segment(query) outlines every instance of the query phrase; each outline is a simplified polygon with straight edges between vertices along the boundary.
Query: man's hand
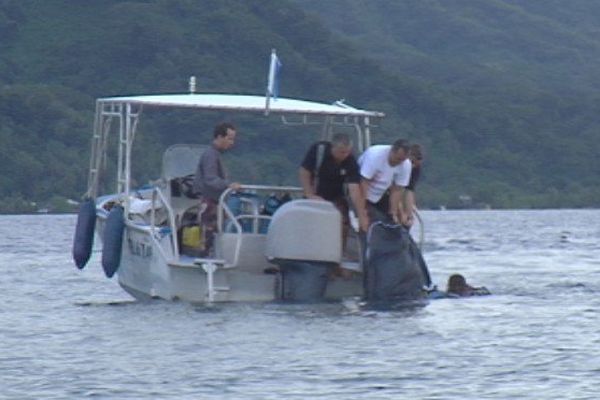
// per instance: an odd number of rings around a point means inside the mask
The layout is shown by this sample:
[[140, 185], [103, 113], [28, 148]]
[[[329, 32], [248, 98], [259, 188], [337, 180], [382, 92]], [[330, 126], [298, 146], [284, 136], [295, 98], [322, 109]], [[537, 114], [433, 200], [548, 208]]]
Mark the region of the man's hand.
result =
[[403, 225], [410, 228], [413, 225], [414, 221], [414, 217], [412, 213], [405, 218], [405, 222], [403, 222]]
[[228, 187], [233, 190], [240, 190], [241, 188], [241, 184], [237, 182], [231, 182]]

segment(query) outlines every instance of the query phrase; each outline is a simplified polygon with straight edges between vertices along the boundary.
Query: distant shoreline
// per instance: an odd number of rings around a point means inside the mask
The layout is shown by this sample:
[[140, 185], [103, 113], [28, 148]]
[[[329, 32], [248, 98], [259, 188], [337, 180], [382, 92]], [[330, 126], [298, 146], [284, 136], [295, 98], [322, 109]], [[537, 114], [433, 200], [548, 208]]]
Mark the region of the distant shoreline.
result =
[[[475, 212], [479, 211], [484, 212], [501, 212], [524, 211], [549, 211], [553, 210], [560, 211], [594, 210], [600, 210], [600, 207], [579, 207], [577, 208], [528, 208], [498, 209], [468, 208], [448, 208], [444, 209], [434, 208], [421, 209], [418, 211], [437, 212], [449, 212], [464, 211]], [[78, 211], [72, 211], [70, 212], [46, 212], [42, 213], [38, 212], [30, 212], [0, 213], [0, 216], [39, 216], [72, 215], [76, 216]]]

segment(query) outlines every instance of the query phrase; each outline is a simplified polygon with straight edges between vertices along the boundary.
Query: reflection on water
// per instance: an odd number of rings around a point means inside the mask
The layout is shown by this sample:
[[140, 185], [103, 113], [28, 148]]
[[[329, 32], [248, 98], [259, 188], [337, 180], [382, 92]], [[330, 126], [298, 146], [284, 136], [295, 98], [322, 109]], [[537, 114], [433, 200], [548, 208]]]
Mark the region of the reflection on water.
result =
[[97, 302], [91, 303], [93, 302], [80, 302], [74, 303], [75, 306], [88, 307], [97, 307], [114, 306], [126, 306], [138, 304], [138, 301], [134, 300], [123, 300], [119, 301]]
[[472, 285], [488, 287], [495, 295], [462, 299], [441, 299], [425, 303], [369, 305], [354, 297], [335, 303], [311, 304], [256, 303], [203, 305], [164, 301], [136, 302], [121, 290], [115, 280], [105, 280], [95, 252], [89, 266], [80, 272], [72, 265], [70, 250], [75, 216], [0, 216], [0, 243], [3, 301], [0, 310], [0, 373], [3, 389], [0, 398], [15, 399], [63, 398], [137, 399], [141, 398], [264, 399], [376, 399], [409, 398], [449, 399], [482, 398], [490, 399], [595, 398], [599, 364], [594, 352], [600, 343], [597, 332], [600, 301], [600, 210], [563, 211], [465, 211], [423, 212], [426, 229], [425, 254], [434, 281], [442, 290], [450, 273], [462, 273]]

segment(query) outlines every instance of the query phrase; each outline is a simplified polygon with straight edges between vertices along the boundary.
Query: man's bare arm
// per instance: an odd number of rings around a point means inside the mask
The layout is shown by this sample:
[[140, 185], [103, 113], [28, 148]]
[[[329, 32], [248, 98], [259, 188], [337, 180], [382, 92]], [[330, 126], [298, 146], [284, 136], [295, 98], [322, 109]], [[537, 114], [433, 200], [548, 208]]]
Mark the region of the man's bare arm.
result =
[[405, 189], [404, 192], [404, 211], [406, 211], [406, 215], [407, 225], [411, 226], [413, 222], [413, 214], [416, 209], [416, 204], [414, 191], [409, 189]]
[[403, 188], [393, 184], [390, 190], [389, 207], [389, 212], [393, 219], [397, 223], [401, 223], [403, 219], [404, 213], [403, 214], [402, 200]]
[[313, 183], [312, 177], [310, 172], [303, 167], [299, 167], [299, 178], [303, 191], [304, 196], [309, 199], [323, 199], [314, 192]]
[[360, 229], [365, 232], [368, 230], [369, 224], [369, 220], [368, 215], [366, 209], [365, 198], [361, 189], [361, 185], [356, 183], [348, 184], [349, 195], [352, 202], [358, 218], [359, 222]]

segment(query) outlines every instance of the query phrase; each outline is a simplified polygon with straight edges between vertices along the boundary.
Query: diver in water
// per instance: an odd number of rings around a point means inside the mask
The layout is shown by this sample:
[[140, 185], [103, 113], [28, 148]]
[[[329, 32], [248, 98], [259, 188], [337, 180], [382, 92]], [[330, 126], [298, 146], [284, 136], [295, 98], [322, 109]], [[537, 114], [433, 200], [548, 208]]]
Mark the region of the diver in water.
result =
[[449, 297], [467, 297], [474, 296], [491, 295], [490, 291], [485, 287], [474, 287], [468, 284], [463, 276], [459, 274], [454, 274], [449, 277], [447, 285], [446, 296]]
[[490, 295], [492, 293], [485, 287], [474, 287], [468, 284], [465, 278], [460, 274], [453, 274], [448, 279], [446, 291], [438, 290], [434, 284], [432, 289], [427, 291], [427, 298], [431, 300], [445, 298], [454, 298], [478, 296]]

